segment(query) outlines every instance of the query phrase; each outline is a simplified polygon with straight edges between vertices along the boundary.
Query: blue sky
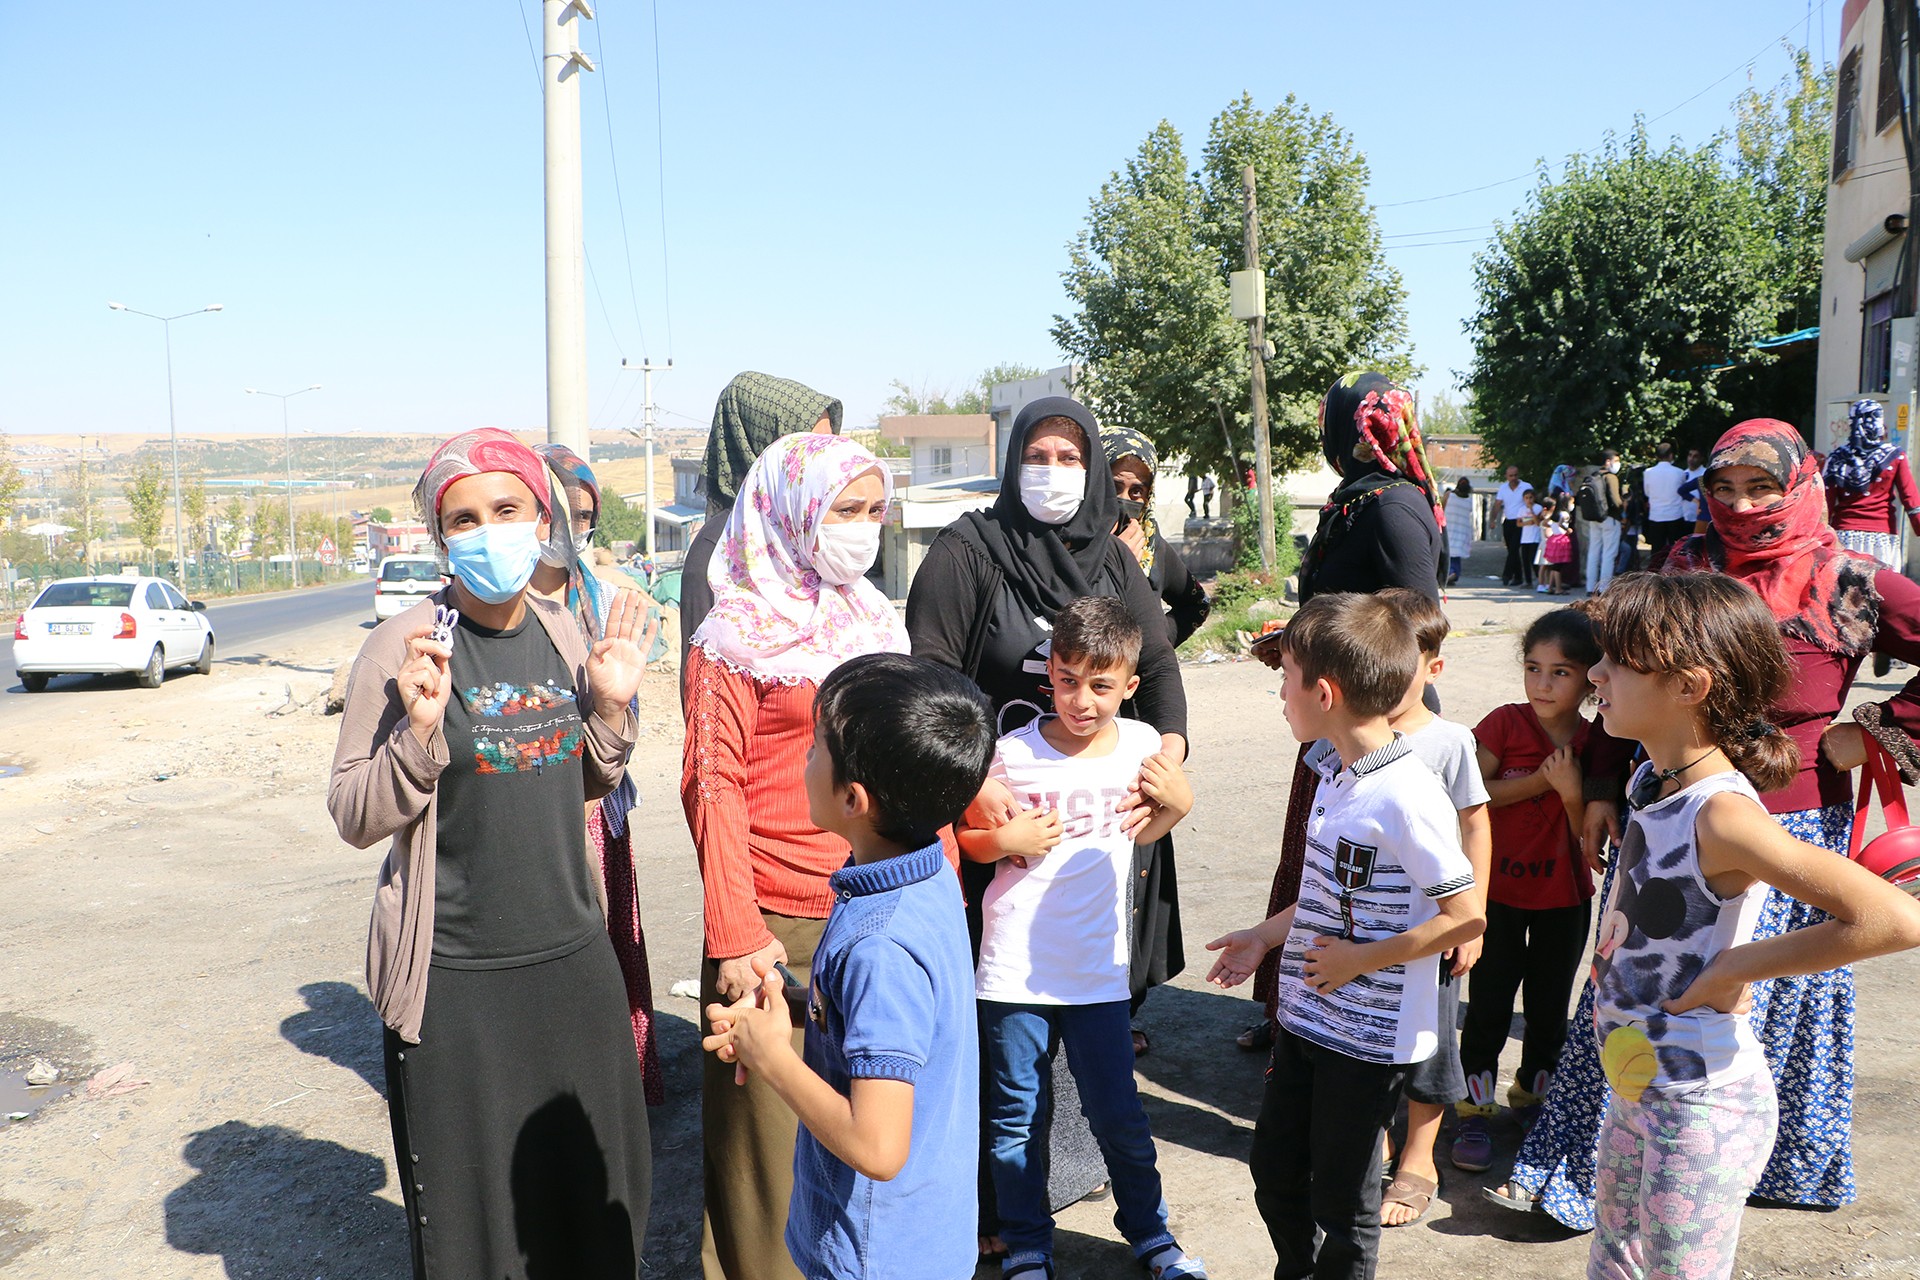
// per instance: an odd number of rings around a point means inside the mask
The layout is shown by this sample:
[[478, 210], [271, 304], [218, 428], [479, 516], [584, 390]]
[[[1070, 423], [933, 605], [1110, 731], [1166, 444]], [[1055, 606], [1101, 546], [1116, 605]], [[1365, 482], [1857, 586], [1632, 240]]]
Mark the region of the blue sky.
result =
[[[1654, 135], [1702, 141], [1730, 121], [1730, 102], [1749, 80], [1770, 87], [1787, 69], [1782, 32], [1832, 58], [1841, 4], [1770, 0], [1585, 5], [1384, 3], [1215, 7], [1125, 3], [932, 5], [658, 1], [661, 118], [655, 114], [654, 9], [639, 0], [601, 0], [582, 41], [603, 68], [583, 90], [587, 248], [604, 303], [587, 287], [592, 427], [636, 422], [640, 394], [621, 357], [676, 360], [655, 386], [669, 426], [705, 425], [718, 389], [743, 367], [795, 376], [845, 399], [850, 424], [872, 420], [894, 379], [952, 387], [997, 362], [1058, 363], [1047, 329], [1065, 304], [1058, 277], [1092, 195], [1162, 117], [1175, 123], [1196, 155], [1210, 119], [1243, 89], [1269, 107], [1291, 92], [1349, 129], [1368, 158], [1383, 231], [1407, 283], [1412, 337], [1431, 392], [1467, 366], [1472, 254], [1492, 223], [1519, 208], [1528, 180], [1443, 200], [1404, 203], [1509, 179], [1657, 114]], [[523, 16], [539, 42], [537, 0], [227, 6], [101, 0], [90, 5], [0, 4], [0, 421], [11, 433], [166, 429], [161, 326], [107, 310], [109, 299], [165, 315], [218, 301], [227, 309], [173, 326], [181, 433], [277, 430], [279, 406], [242, 390], [326, 386], [291, 403], [296, 429], [452, 432], [482, 423], [536, 431], [544, 425], [541, 108]], [[662, 277], [662, 166], [671, 311]]]

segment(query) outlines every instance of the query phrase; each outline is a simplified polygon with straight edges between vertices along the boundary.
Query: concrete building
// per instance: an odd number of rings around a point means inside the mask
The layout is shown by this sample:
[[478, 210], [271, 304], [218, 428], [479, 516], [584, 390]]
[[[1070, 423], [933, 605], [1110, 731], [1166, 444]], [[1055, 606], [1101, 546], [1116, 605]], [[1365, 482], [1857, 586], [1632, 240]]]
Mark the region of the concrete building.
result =
[[388, 555], [411, 554], [433, 551], [431, 536], [425, 523], [414, 521], [379, 522], [370, 520], [366, 525], [367, 553], [372, 564], [376, 568]]
[[[661, 559], [683, 555], [705, 521], [706, 507], [704, 464], [700, 456], [676, 456], [671, 459], [673, 490], [671, 503], [655, 508], [653, 516], [656, 556]], [[627, 502], [644, 504], [645, 494], [621, 495]]]
[[989, 388], [990, 413], [999, 432], [999, 438], [1004, 440], [1020, 410], [1031, 401], [1051, 396], [1073, 396], [1081, 377], [1082, 366], [1071, 363], [1031, 378], [1009, 383], [997, 384]]
[[998, 475], [998, 443], [1003, 439], [994, 416], [986, 414], [933, 414], [880, 417], [877, 428], [882, 439], [909, 446], [910, 484], [928, 484], [961, 477]]
[[1896, 277], [1907, 230], [1909, 202], [1906, 155], [1901, 133], [1900, 42], [1884, 40], [1884, 5], [1863, 0], [1847, 0], [1842, 9], [1820, 315], [1814, 445], [1823, 452], [1846, 439], [1846, 408], [1855, 399], [1870, 395], [1886, 402], [1890, 437], [1907, 446], [1914, 368], [1914, 320], [1894, 315]]

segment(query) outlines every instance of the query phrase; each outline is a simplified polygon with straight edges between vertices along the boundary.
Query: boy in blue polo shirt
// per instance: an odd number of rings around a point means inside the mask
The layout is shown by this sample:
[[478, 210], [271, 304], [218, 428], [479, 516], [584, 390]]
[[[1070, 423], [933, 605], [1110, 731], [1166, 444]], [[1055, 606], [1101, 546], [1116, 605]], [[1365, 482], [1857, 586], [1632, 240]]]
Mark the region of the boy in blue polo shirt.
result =
[[973, 965], [959, 884], [937, 836], [981, 790], [995, 746], [991, 708], [969, 679], [932, 661], [885, 653], [852, 658], [826, 677], [817, 694], [815, 739], [804, 773], [811, 822], [848, 840], [853, 859], [830, 879], [836, 900], [813, 959], [803, 1060], [791, 1052], [791, 1020], [781, 972], [763, 972], [761, 989], [732, 1006], [709, 1005], [705, 1048], [763, 1078], [795, 1112], [800, 1122], [785, 1243], [807, 1280], [961, 1280], [975, 1271], [979, 1077], [973, 998]]

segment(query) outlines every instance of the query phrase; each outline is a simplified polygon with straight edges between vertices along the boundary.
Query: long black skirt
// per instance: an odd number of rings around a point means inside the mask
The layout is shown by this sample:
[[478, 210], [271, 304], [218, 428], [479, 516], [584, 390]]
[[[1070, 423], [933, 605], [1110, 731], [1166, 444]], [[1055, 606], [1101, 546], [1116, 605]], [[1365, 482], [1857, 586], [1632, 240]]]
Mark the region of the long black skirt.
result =
[[385, 1033], [389, 1112], [411, 1237], [415, 1280], [586, 1278], [632, 1280], [637, 1276], [649, 1209], [651, 1163], [647, 1105], [619, 967], [607, 935], [597, 932], [585, 946], [561, 958], [503, 970], [432, 967], [419, 1045], [408, 1045], [389, 1028]]

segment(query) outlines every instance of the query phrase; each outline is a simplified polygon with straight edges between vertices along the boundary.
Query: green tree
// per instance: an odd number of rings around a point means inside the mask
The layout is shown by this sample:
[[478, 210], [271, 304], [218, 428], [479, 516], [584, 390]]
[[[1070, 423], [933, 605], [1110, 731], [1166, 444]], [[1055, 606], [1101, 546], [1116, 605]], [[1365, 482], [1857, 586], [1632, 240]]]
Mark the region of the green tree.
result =
[[1428, 437], [1474, 433], [1476, 429], [1472, 416], [1471, 402], [1461, 400], [1446, 392], [1439, 392], [1424, 398], [1420, 406], [1419, 419], [1423, 434]]
[[285, 516], [284, 505], [267, 492], [256, 490], [252, 495], [252, 504], [248, 519], [248, 527], [252, 542], [252, 554], [264, 562], [284, 549], [285, 531]]
[[190, 533], [186, 546], [187, 554], [196, 557], [201, 547], [209, 544], [207, 520], [209, 501], [204, 475], [195, 470], [183, 481], [182, 494], [182, 506], [187, 527]]
[[18, 467], [11, 442], [4, 434], [0, 434], [0, 527], [12, 522], [26, 483], [24, 475]]
[[1735, 103], [1732, 171], [1756, 197], [1754, 211], [1770, 260], [1766, 275], [1775, 290], [1774, 331], [1784, 333], [1821, 323], [1819, 313], [1833, 110], [1834, 72], [1831, 66], [1816, 68], [1806, 49], [1793, 50], [1793, 67], [1778, 85], [1764, 94], [1750, 87]]
[[370, 520], [380, 523], [391, 523], [394, 517], [390, 509], [383, 506], [372, 508], [369, 514]]
[[1474, 261], [1478, 306], [1468, 323], [1474, 350], [1467, 382], [1488, 454], [1533, 476], [1563, 462], [1592, 462], [1609, 445], [1630, 456], [1648, 456], [1659, 439], [1691, 441], [1711, 435], [1732, 408], [1719, 393], [1731, 357], [1771, 331], [1777, 293], [1765, 275], [1772, 256], [1757, 225], [1751, 192], [1727, 170], [1716, 146], [1653, 148], [1642, 125], [1623, 138], [1609, 137], [1596, 154], [1571, 157], [1559, 181], [1542, 177], [1519, 218], [1497, 228], [1491, 244]]
[[1262, 270], [1267, 280], [1267, 335], [1276, 352], [1266, 365], [1270, 426], [1276, 472], [1285, 473], [1317, 457], [1317, 402], [1339, 375], [1370, 365], [1405, 379], [1415, 371], [1407, 351], [1404, 289], [1398, 273], [1385, 263], [1373, 210], [1366, 200], [1367, 164], [1345, 129], [1292, 96], [1265, 112], [1245, 94], [1213, 120], [1199, 169], [1190, 172], [1179, 133], [1164, 120], [1093, 198], [1085, 225], [1070, 247], [1064, 288], [1079, 310], [1057, 318], [1051, 333], [1061, 348], [1088, 368], [1084, 396], [1104, 421], [1141, 429], [1167, 454], [1185, 454], [1190, 469], [1239, 477], [1238, 459], [1252, 455], [1247, 327], [1228, 314], [1228, 273], [1244, 267], [1241, 168], [1253, 165], [1260, 213]]
[[241, 495], [237, 492], [230, 495], [215, 526], [218, 547], [225, 554], [231, 556], [236, 552], [246, 530], [247, 516], [245, 503]]
[[152, 565], [164, 525], [170, 491], [167, 482], [165, 470], [156, 457], [146, 457], [134, 462], [130, 479], [123, 487], [123, 492], [130, 509], [133, 532]]
[[603, 491], [601, 510], [593, 540], [595, 546], [610, 547], [618, 541], [631, 541], [644, 547], [646, 517], [644, 507], [628, 502], [617, 493], [610, 490]]
[[883, 402], [889, 416], [913, 416], [929, 414], [978, 414], [992, 411], [991, 390], [993, 386], [1038, 376], [1042, 371], [1034, 367], [1015, 363], [1002, 363], [990, 367], [956, 395], [948, 388], [934, 389], [924, 386], [917, 391], [904, 381], [896, 379], [889, 382], [894, 392]]

